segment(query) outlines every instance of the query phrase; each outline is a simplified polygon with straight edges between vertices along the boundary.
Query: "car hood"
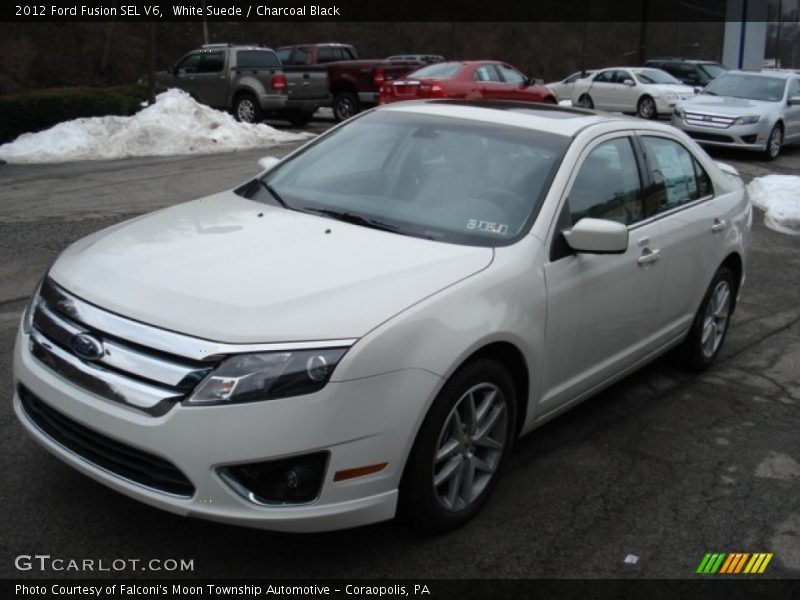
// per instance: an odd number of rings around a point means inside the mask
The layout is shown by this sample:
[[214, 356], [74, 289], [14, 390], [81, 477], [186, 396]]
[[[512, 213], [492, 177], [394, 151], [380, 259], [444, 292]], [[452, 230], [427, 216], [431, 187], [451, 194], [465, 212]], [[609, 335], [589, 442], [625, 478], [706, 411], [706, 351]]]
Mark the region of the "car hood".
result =
[[694, 109], [699, 111], [732, 116], [740, 116], [748, 114], [760, 114], [775, 107], [776, 103], [772, 102], [721, 96], [716, 96], [709, 94], [698, 94], [698, 95], [681, 103], [682, 108], [690, 110]]
[[495, 256], [491, 248], [455, 245], [410, 237], [266, 205], [226, 192], [149, 214], [98, 232], [70, 246], [53, 265], [49, 276], [68, 291], [107, 310], [153, 325], [210, 340], [233, 343], [254, 343], [356, 338], [415, 303], [487, 267]]
[[647, 87], [653, 91], [662, 94], [669, 92], [677, 94], [682, 98], [686, 98], [694, 96], [694, 88], [689, 86], [672, 84], [648, 84]]

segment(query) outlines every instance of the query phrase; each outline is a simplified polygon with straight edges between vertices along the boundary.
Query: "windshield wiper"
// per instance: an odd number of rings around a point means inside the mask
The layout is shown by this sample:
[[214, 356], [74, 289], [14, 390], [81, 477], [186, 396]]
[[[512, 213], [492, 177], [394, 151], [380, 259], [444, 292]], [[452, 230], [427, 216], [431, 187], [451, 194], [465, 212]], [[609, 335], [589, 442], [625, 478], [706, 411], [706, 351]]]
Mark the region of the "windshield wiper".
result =
[[272, 186], [261, 178], [257, 178], [256, 181], [264, 187], [270, 194], [282, 207], [286, 208], [290, 208], [289, 206]]
[[379, 230], [395, 232], [399, 230], [397, 226], [382, 222], [382, 221], [362, 216], [357, 214], [329, 209], [320, 209], [305, 207], [301, 210], [326, 216], [334, 219], [353, 224], [368, 227]]

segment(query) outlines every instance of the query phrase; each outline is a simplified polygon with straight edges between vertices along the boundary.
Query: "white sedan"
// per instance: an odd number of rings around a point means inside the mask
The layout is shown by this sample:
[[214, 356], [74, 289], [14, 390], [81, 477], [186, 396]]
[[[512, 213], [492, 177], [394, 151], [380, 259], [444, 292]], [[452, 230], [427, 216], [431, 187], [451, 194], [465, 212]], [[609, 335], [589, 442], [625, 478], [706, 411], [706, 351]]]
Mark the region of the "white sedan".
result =
[[[450, 529], [471, 519], [494, 489], [516, 439], [674, 347], [694, 370], [709, 367], [719, 355], [744, 277], [751, 213], [744, 185], [733, 168], [718, 165], [686, 135], [669, 125], [531, 103], [485, 104], [453, 100], [397, 103], [364, 113], [322, 135], [240, 187], [111, 226], [71, 245], [52, 265], [24, 313], [14, 352], [14, 411], [28, 434], [65, 463], [123, 494], [173, 513], [274, 530], [317, 531], [358, 526], [392, 518], [399, 509], [429, 532]], [[60, 496], [43, 493], [40, 510]]]
[[634, 114], [646, 119], [656, 119], [660, 115], [669, 115], [678, 101], [690, 98], [695, 94], [695, 89], [684, 84], [668, 73], [659, 69], [647, 68], [614, 67], [601, 70], [589, 78], [577, 80], [572, 87], [571, 98], [574, 105], [583, 107]]

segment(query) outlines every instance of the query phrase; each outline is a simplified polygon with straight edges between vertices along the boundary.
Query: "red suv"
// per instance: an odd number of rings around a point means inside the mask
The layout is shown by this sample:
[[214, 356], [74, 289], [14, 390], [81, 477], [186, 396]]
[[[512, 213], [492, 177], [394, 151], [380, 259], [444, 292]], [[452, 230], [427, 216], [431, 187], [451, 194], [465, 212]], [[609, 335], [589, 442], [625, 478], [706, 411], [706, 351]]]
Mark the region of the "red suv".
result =
[[385, 82], [380, 88], [379, 99], [380, 104], [406, 100], [429, 98], [481, 99], [507, 100], [556, 103], [556, 96], [549, 88], [533, 81], [513, 66], [501, 62], [481, 61], [444, 62], [427, 66], [411, 73], [404, 78]]

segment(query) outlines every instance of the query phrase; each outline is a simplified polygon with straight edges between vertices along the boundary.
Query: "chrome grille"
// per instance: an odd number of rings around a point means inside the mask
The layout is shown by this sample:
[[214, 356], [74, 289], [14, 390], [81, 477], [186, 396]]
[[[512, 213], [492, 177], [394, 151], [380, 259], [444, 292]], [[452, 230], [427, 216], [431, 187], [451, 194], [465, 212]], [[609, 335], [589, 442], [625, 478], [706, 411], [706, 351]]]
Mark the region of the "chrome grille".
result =
[[695, 126], [703, 126], [722, 129], [729, 128], [734, 122], [736, 117], [686, 111], [685, 120], [687, 124]]
[[[205, 342], [148, 326], [102, 310], [68, 293], [48, 278], [42, 286], [33, 317], [33, 330], [31, 334], [31, 352], [38, 360], [74, 384], [111, 401], [115, 401], [156, 416], [166, 413], [174, 404], [189, 395], [198, 383], [218, 364], [221, 356], [208, 349], [204, 353]], [[103, 344], [103, 354], [95, 360], [82, 359], [72, 348], [71, 339], [80, 333], [88, 333]], [[172, 348], [186, 351], [191, 343], [192, 347], [190, 356], [179, 356], [166, 351]], [[181, 342], [171, 345], [173, 337]]]

